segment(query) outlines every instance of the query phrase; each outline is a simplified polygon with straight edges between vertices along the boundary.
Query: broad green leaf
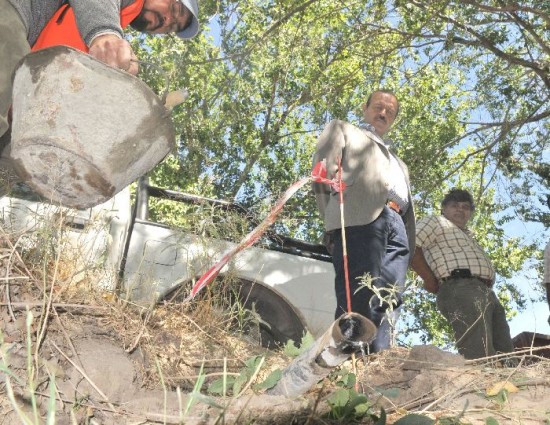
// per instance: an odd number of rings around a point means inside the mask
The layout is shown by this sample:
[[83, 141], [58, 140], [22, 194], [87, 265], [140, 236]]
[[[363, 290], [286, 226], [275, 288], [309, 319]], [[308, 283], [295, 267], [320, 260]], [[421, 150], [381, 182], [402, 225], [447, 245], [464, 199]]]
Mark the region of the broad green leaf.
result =
[[277, 369], [272, 371], [264, 381], [260, 383], [255, 385], [254, 388], [256, 390], [261, 390], [273, 388], [280, 380], [282, 376], [282, 371], [279, 369]]
[[350, 399], [349, 390], [345, 389], [338, 389], [332, 394], [327, 398], [327, 402], [332, 406], [337, 407], [342, 407], [346, 406]]
[[[214, 380], [210, 383], [208, 387], [207, 392], [211, 394], [217, 394], [222, 395], [223, 393], [224, 387], [223, 389], [224, 382], [223, 378], [222, 378]], [[230, 388], [234, 385], [235, 381], [235, 377], [233, 376], [227, 376], [226, 379], [226, 388]]]

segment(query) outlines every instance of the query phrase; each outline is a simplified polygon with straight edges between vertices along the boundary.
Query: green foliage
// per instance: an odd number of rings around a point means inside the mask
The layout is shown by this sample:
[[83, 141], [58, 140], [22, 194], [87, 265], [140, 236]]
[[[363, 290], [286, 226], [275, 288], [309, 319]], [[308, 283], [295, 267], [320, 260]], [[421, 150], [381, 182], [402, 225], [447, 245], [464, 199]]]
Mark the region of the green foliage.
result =
[[288, 340], [283, 348], [283, 353], [290, 357], [297, 357], [311, 347], [316, 340], [310, 332], [306, 332], [297, 347], [294, 341]]
[[327, 417], [346, 423], [352, 423], [360, 420], [364, 417], [369, 414], [371, 408], [367, 397], [363, 394], [357, 393], [354, 389], [340, 388], [333, 393], [326, 399], [330, 407], [330, 411]]
[[380, 300], [380, 304], [387, 306], [385, 312], [385, 317], [389, 324], [391, 329], [391, 344], [395, 346], [395, 317], [393, 314], [395, 308], [399, 302], [399, 294], [401, 290], [397, 285], [393, 285], [391, 284], [386, 287], [381, 288], [376, 286], [374, 279], [367, 273], [361, 277], [358, 289], [354, 292], [356, 293], [367, 288]]
[[338, 386], [349, 389], [354, 388], [356, 384], [356, 375], [350, 371], [345, 368], [341, 368], [333, 371], [330, 375], [330, 379], [334, 381]]
[[[231, 394], [234, 396], [238, 396], [246, 385], [251, 383], [251, 381], [256, 377], [264, 362], [265, 358], [262, 356], [255, 356], [245, 361], [245, 367], [241, 369], [237, 376], [224, 376], [223, 378], [215, 380], [208, 386], [207, 392], [210, 394], [215, 394], [222, 395]], [[277, 369], [273, 371], [262, 381], [253, 385], [252, 387], [256, 392], [274, 387], [282, 377], [282, 371]]]
[[257, 391], [266, 390], [272, 388], [279, 382], [282, 377], [282, 371], [279, 369], [275, 369], [277, 370], [274, 370], [267, 376], [265, 380], [253, 386], [253, 389]]
[[198, 401], [201, 389], [204, 383], [206, 377], [203, 371], [204, 367], [204, 364], [201, 364], [201, 366], [198, 377], [195, 383], [192, 391], [189, 395], [186, 403], [184, 411], [184, 416], [188, 413], [193, 405]]
[[231, 386], [235, 381], [236, 380], [229, 378], [231, 377], [226, 377], [224, 381], [224, 379], [218, 379], [209, 384], [207, 391], [209, 394], [220, 395], [224, 395], [224, 392], [225, 394], [227, 388]]
[[357, 392], [355, 388], [356, 382], [356, 375], [344, 368], [338, 369], [332, 372], [329, 378], [334, 381], [339, 388], [327, 398], [327, 402], [330, 406], [330, 410], [327, 415], [328, 418], [336, 420], [342, 423], [359, 423], [363, 418], [368, 417], [372, 420], [377, 420], [376, 424], [385, 425], [385, 413], [382, 408], [380, 419], [372, 411], [371, 405], [365, 395]]

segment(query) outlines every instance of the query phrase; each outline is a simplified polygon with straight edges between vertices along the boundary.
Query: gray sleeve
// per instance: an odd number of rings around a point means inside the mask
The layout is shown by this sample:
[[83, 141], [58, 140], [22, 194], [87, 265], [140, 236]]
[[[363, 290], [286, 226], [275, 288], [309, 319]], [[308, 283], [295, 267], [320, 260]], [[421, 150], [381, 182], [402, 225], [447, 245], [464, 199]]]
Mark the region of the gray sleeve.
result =
[[59, 7], [59, 1], [29, 0], [24, 1], [20, 0], [9, 0], [12, 5], [18, 12], [27, 31], [27, 39], [30, 45], [33, 46], [42, 31]]
[[105, 32], [113, 32], [119, 34], [122, 38], [123, 32], [120, 23], [120, 13], [121, 7], [127, 3], [132, 3], [132, 2], [117, 0], [70, 0], [70, 4], [73, 8], [78, 28], [85, 42], [88, 46], [95, 35]]
[[[316, 151], [313, 158], [313, 167], [318, 161], [326, 160], [327, 178], [332, 179], [335, 177], [338, 169], [338, 160], [342, 157], [342, 153], [345, 146], [345, 138], [342, 129], [342, 122], [337, 120], [332, 120], [324, 129], [319, 137]], [[327, 184], [313, 183], [312, 187], [316, 197], [316, 202], [322, 218], [324, 218], [324, 213], [332, 192], [331, 188]]]

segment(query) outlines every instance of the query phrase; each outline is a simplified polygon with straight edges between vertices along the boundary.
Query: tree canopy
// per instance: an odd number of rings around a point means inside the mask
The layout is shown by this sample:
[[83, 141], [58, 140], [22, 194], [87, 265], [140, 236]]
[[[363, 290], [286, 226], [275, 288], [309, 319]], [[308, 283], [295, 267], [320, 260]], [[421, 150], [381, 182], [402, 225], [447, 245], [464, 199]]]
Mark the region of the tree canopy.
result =
[[[328, 120], [336, 118], [359, 123], [362, 105], [370, 92], [381, 87], [395, 91], [400, 102], [400, 114], [389, 136], [395, 143], [396, 152], [408, 164], [418, 217], [438, 211], [441, 197], [450, 187], [459, 186], [472, 191], [478, 207], [472, 227], [494, 262], [499, 276], [497, 289], [510, 310], [524, 307], [524, 293], [510, 279], [531, 259], [541, 257], [536, 243], [541, 242], [506, 236], [506, 226], [512, 219], [538, 222], [548, 227], [550, 216], [546, 203], [550, 179], [550, 121], [550, 2], [544, 1], [515, 2], [507, 1], [406, 1], [308, 0], [298, 3], [290, 0], [201, 1], [201, 34], [190, 42], [171, 37], [144, 37], [136, 35], [133, 40], [141, 60], [158, 64], [164, 72], [143, 65], [142, 78], [159, 93], [166, 89], [164, 74], [169, 76], [171, 87], [187, 87], [190, 97], [173, 115], [179, 140], [176, 153], [157, 167], [152, 177], [158, 185], [238, 201], [262, 214], [285, 188], [310, 172], [316, 138]], [[295, 236], [318, 240], [322, 230], [311, 191], [303, 190], [290, 201], [276, 226]], [[435, 311], [433, 297], [421, 290], [412, 275], [407, 306], [414, 318], [407, 330], [421, 330], [426, 340], [444, 343], [449, 341], [447, 329]]]

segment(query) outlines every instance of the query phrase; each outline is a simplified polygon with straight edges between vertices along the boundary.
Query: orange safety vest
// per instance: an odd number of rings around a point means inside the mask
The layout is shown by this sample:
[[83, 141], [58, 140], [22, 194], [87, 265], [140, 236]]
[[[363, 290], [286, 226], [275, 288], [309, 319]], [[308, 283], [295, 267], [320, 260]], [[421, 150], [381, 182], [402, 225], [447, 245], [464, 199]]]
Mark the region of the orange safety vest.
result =
[[[85, 43], [78, 29], [72, 7], [68, 4], [64, 4], [58, 10], [43, 29], [38, 38], [32, 47], [32, 52], [41, 49], [58, 45], [66, 45], [87, 53], [89, 49]], [[128, 26], [139, 14], [143, 7], [145, 0], [136, 0], [135, 2], [123, 8], [120, 13], [120, 23], [122, 28]]]

